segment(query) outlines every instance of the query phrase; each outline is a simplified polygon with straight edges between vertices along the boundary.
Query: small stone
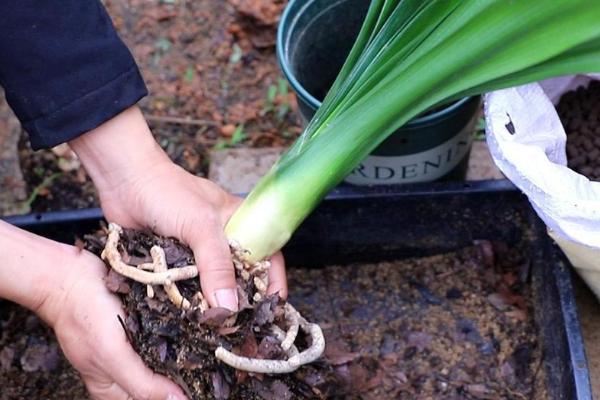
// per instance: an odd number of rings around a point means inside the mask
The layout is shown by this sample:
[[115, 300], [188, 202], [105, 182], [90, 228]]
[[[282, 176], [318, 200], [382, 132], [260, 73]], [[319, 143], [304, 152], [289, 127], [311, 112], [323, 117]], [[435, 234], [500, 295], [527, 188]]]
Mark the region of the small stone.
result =
[[437, 387], [441, 392], [445, 392], [448, 388], [448, 383], [444, 381], [438, 381], [437, 383]]
[[221, 127], [220, 130], [221, 135], [225, 136], [226, 137], [231, 137], [235, 131], [236, 130], [236, 126], [232, 124], [226, 124]]

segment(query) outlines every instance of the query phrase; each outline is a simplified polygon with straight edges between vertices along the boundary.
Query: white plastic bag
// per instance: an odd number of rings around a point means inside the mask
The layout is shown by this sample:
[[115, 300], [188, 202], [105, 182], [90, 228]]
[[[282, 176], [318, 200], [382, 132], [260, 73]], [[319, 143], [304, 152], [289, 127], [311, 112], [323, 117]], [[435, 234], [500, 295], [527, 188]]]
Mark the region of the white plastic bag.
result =
[[600, 78], [600, 75], [579, 76], [559, 78], [494, 92], [486, 95], [485, 100], [486, 133], [488, 145], [495, 163], [510, 180], [525, 193], [536, 211], [546, 224], [550, 234], [563, 250], [578, 272], [600, 299], [600, 182], [594, 182], [568, 168], [566, 156], [566, 135], [554, 106], [559, 101], [562, 94], [580, 86], [587, 86], [592, 79]]

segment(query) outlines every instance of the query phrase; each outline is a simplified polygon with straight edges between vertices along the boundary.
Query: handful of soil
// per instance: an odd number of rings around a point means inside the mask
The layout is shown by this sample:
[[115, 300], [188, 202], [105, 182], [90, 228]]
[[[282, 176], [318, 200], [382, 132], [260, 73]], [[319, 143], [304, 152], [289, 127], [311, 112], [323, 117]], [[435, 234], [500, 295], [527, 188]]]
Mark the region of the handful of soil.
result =
[[592, 81], [587, 88], [581, 87], [563, 94], [557, 107], [557, 111], [567, 134], [567, 146], [568, 166], [572, 169], [594, 181], [600, 181], [600, 81]]
[[[88, 239], [90, 250], [101, 253], [111, 266], [106, 282], [109, 289], [121, 296], [127, 316], [121, 323], [132, 345], [147, 365], [177, 382], [191, 399], [266, 399], [325, 398], [329, 389], [311, 385], [306, 379], [317, 371], [321, 375], [331, 375], [326, 386], [337, 385], [332, 369], [323, 363], [298, 369], [305, 362], [289, 363], [301, 358], [316, 347], [321, 346], [320, 355], [324, 344], [314, 331], [316, 325], [307, 323], [293, 307], [277, 296], [265, 294], [266, 287], [259, 274], [269, 272], [256, 265], [252, 268], [241, 267], [234, 254], [238, 289], [239, 312], [233, 313], [223, 308], [209, 308], [202, 296], [198, 278], [179, 280], [175, 286], [175, 275], [195, 270], [193, 255], [190, 249], [175, 239], [159, 237], [147, 232], [124, 230], [111, 224], [107, 238], [101, 233]], [[146, 285], [145, 277], [170, 273], [169, 277], [161, 284]], [[119, 273], [122, 267], [133, 275], [143, 277], [138, 280], [129, 279]], [[262, 372], [286, 373], [279, 375], [271, 374], [267, 375]], [[161, 258], [165, 265], [158, 267]]]

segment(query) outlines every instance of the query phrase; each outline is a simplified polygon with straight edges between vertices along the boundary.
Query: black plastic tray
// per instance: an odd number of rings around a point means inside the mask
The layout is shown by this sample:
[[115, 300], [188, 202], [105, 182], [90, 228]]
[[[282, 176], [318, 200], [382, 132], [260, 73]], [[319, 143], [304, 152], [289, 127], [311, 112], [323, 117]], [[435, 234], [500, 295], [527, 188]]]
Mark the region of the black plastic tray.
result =
[[[468, 183], [446, 183], [404, 186], [372, 187], [338, 187], [303, 224], [284, 250], [289, 265], [318, 265], [389, 260], [410, 256], [422, 256], [450, 250], [469, 245], [476, 239], [503, 240], [510, 244], [525, 240], [529, 243], [532, 256], [531, 277], [539, 335], [544, 352], [544, 362], [550, 399], [592, 399], [589, 375], [571, 281], [570, 266], [560, 251], [546, 235], [544, 226], [532, 210], [525, 197], [506, 181], [484, 181]], [[99, 209], [82, 210], [28, 215], [4, 218], [9, 222], [48, 237], [68, 242], [98, 226], [103, 214]]]

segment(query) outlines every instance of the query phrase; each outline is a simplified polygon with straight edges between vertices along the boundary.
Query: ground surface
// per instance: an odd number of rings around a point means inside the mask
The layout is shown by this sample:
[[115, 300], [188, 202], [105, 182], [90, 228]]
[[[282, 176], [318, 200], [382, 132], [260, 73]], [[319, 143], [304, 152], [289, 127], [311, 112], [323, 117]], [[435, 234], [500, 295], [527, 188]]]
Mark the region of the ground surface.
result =
[[27, 196], [26, 189], [18, 159], [17, 144], [20, 133], [20, 124], [4, 100], [4, 94], [0, 90], [0, 215], [4, 215], [17, 214], [29, 211], [25, 201]]
[[44, 399], [53, 400], [61, 400], [72, 399], [81, 400], [89, 398], [84, 386], [77, 374], [63, 356], [52, 331], [43, 324], [36, 316], [16, 305], [0, 300], [0, 379], [1, 385], [0, 400]]

